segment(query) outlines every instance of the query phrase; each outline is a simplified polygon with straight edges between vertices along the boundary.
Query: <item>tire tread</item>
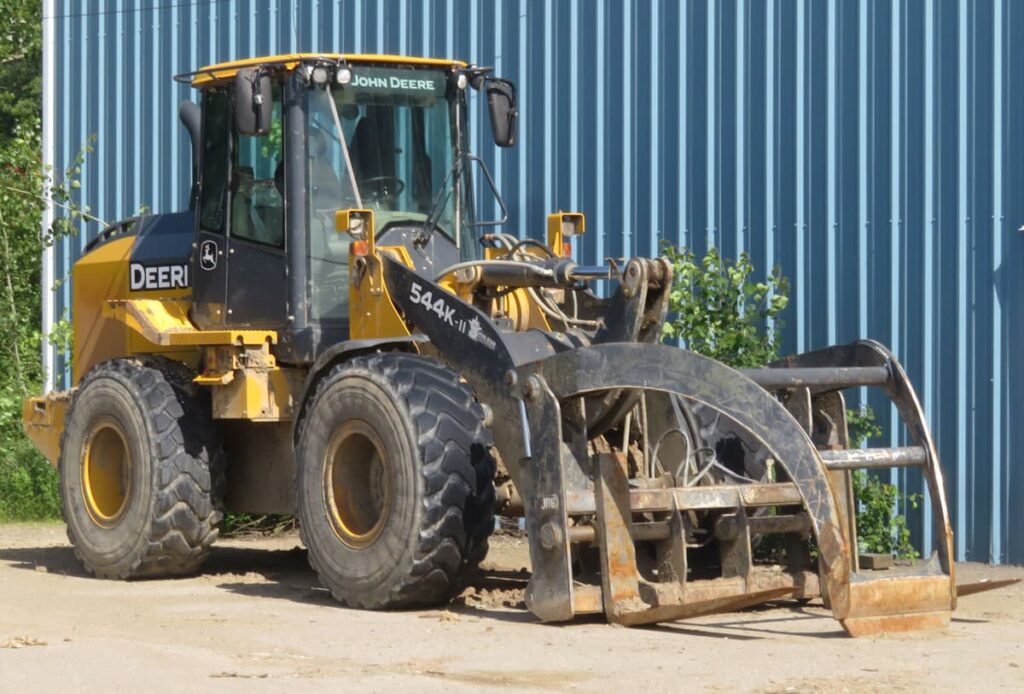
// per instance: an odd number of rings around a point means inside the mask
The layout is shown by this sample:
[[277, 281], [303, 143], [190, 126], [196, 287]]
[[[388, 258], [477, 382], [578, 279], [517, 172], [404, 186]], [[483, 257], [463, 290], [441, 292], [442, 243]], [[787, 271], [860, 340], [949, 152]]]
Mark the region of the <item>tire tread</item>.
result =
[[[218, 534], [218, 525], [222, 517], [221, 501], [226, 484], [224, 455], [213, 429], [209, 406], [191, 381], [192, 374], [185, 365], [158, 357], [110, 360], [94, 367], [83, 379], [70, 404], [68, 417], [74, 412], [75, 402], [94, 380], [112, 378], [128, 388], [137, 402], [145, 403], [148, 410], [143, 413], [154, 435], [151, 445], [154, 485], [154, 498], [142, 550], [125, 563], [109, 566], [94, 566], [80, 550], [72, 523], [67, 523], [68, 536], [76, 555], [89, 573], [101, 578], [121, 579], [166, 577], [188, 575], [197, 571]], [[68, 504], [62, 497], [62, 510], [67, 522]], [[66, 449], [62, 434], [61, 450]]]
[[[494, 526], [494, 485], [495, 463], [491, 450], [494, 440], [485, 424], [483, 409], [471, 392], [451, 370], [436, 361], [412, 354], [390, 352], [358, 357], [334, 367], [318, 384], [310, 409], [315, 408], [317, 398], [337, 380], [353, 372], [370, 373], [395, 396], [412, 426], [422, 462], [421, 474], [423, 486], [421, 521], [411, 569], [394, 584], [386, 598], [372, 601], [331, 588], [333, 598], [349, 606], [372, 609], [426, 606], [446, 602], [460, 588], [465, 577], [474, 570], [487, 553], [487, 543]], [[313, 569], [323, 576], [313, 551], [308, 555]], [[304, 422], [299, 422], [297, 439], [301, 440]], [[482, 447], [482, 454], [473, 455], [473, 447]], [[300, 533], [306, 534], [305, 523], [300, 523]]]

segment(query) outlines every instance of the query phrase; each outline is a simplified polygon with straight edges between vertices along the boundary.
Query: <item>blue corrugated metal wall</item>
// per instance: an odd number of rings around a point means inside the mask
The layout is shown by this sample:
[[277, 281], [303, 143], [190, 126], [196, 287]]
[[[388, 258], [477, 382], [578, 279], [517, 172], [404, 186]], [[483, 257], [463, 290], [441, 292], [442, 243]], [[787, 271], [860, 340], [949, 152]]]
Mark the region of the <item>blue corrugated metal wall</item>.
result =
[[[54, 12], [56, 79], [47, 86], [55, 103], [54, 162], [62, 167], [92, 132], [99, 138], [82, 180], [85, 199], [102, 219], [122, 218], [144, 205], [157, 212], [180, 209], [187, 198], [189, 149], [175, 110], [189, 90], [170, 81], [171, 74], [230, 58], [295, 51], [383, 52], [456, 57], [491, 66], [520, 85], [521, 146], [501, 152], [489, 145], [483, 111], [477, 110], [473, 136], [511, 205], [510, 230], [540, 236], [546, 211], [578, 208], [590, 216], [581, 257], [656, 253], [662, 238], [703, 250], [712, 243], [731, 256], [748, 249], [760, 269], [778, 263], [792, 282], [794, 300], [784, 327], [787, 348], [795, 351], [869, 335], [893, 346], [914, 379], [939, 442], [960, 559], [1024, 563], [1024, 426], [1024, 380], [1021, 369], [1024, 225], [1024, 90], [1018, 86], [1024, 58], [1024, 5], [1010, 0], [881, 2], [824, 0], [690, 2], [551, 0], [309, 0], [57, 0]], [[57, 277], [63, 276], [87, 239], [82, 236], [57, 249]], [[932, 539], [919, 511], [911, 517], [915, 535], [928, 548]], [[918, 475], [893, 475], [906, 489], [921, 491]], [[889, 430], [896, 416], [876, 401]], [[70, 303], [66, 284], [56, 312]]]

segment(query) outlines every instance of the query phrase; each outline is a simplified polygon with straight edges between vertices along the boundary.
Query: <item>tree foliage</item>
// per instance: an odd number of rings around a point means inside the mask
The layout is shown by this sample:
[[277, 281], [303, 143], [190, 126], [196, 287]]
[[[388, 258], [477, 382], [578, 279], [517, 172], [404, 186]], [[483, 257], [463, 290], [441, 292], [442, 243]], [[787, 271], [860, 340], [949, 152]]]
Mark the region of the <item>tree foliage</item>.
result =
[[39, 137], [40, 101], [41, 3], [12, 0], [0, 0], [0, 9], [5, 21], [4, 31], [0, 32], [0, 88], [6, 96], [0, 102], [0, 261], [3, 280], [0, 290], [0, 330], [5, 337], [0, 343], [0, 518], [43, 518], [57, 515], [56, 475], [22, 434], [20, 421], [21, 401], [41, 380], [39, 308], [41, 299], [39, 254], [41, 246], [40, 226], [43, 187]]
[[[0, 35], [0, 86], [5, 96], [0, 101], [0, 333], [5, 337], [0, 342], [0, 519], [40, 519], [59, 515], [55, 472], [21, 432], [21, 404], [24, 398], [38, 391], [43, 377], [41, 359], [42, 339], [40, 321], [42, 292], [54, 290], [41, 284], [41, 251], [67, 234], [76, 234], [81, 218], [89, 213], [75, 202], [83, 158], [91, 148], [90, 141], [62, 175], [55, 177], [41, 161], [40, 124], [41, 98], [41, 3], [34, 0], [0, 0], [0, 10], [5, 26]], [[42, 214], [48, 200], [64, 211], [50, 229], [41, 234]]]
[[5, 95], [0, 101], [0, 148], [5, 147], [26, 125], [30, 125], [41, 116], [41, 57], [42, 53], [41, 18], [41, 2], [37, 0], [0, 0], [0, 17], [3, 17], [4, 27], [0, 34], [0, 91]]

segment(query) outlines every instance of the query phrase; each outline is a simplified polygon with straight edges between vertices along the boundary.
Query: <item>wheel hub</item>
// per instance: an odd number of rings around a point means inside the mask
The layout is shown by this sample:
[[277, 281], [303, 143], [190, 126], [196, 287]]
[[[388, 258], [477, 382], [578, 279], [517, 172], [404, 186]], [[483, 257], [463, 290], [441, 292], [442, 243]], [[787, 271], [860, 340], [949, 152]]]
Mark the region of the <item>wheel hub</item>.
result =
[[377, 434], [363, 421], [350, 421], [341, 427], [332, 438], [324, 460], [326, 506], [336, 535], [345, 544], [354, 548], [362, 548], [370, 545], [378, 538], [388, 519], [391, 500], [391, 484], [383, 456], [383, 447]]
[[113, 527], [121, 517], [127, 505], [131, 489], [131, 460], [124, 432], [120, 425], [112, 419], [106, 418], [97, 422], [87, 437], [82, 456], [82, 487], [87, 509], [92, 520], [101, 527]]

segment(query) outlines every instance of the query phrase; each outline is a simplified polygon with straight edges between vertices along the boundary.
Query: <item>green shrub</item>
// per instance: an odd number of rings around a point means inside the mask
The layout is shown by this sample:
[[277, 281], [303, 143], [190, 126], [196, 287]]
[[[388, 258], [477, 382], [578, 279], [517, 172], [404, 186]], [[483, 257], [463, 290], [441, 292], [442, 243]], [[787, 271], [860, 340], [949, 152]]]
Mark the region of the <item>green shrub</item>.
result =
[[[725, 260], [714, 247], [698, 263], [692, 250], [665, 245], [664, 252], [674, 269], [674, 280], [669, 300], [670, 319], [664, 326], [664, 336], [670, 340], [681, 339], [689, 349], [737, 368], [760, 366], [778, 358], [780, 315], [788, 305], [789, 284], [777, 266], [761, 283], [751, 280], [755, 270], [748, 253], [742, 253], [737, 261]], [[854, 492], [858, 501], [857, 525], [859, 550], [863, 552], [891, 553], [901, 557], [916, 557], [904, 515], [895, 512], [900, 501], [904, 508], [917, 508], [921, 495], [901, 495], [896, 487], [862, 471], [853, 473]], [[864, 406], [857, 410], [847, 410], [847, 421], [851, 447], [857, 448], [870, 439], [883, 434], [870, 407]]]
[[880, 437], [884, 432], [877, 421], [872, 407], [863, 404], [859, 409], [847, 409], [847, 428], [850, 448], [859, 448], [872, 439]]
[[[855, 471], [852, 475], [854, 494], [858, 504], [857, 519], [858, 552], [889, 554], [902, 558], [915, 558], [919, 556], [911, 541], [910, 532], [904, 515], [893, 512], [901, 498], [899, 489], [895, 486], [884, 482], [876, 476], [863, 471]], [[918, 508], [920, 494], [907, 494], [902, 497], [903, 507]]]
[[220, 536], [227, 537], [249, 535], [274, 535], [296, 529], [296, 523], [294, 517], [290, 515], [264, 514], [255, 514], [226, 512], [220, 524]]
[[46, 520], [60, 518], [60, 511], [56, 471], [34, 448], [25, 438], [5, 437], [9, 446], [0, 456], [0, 521]]
[[[884, 482], [876, 475], [862, 470], [852, 473], [852, 482], [855, 498], [858, 504], [857, 519], [858, 551], [863, 552], [889, 554], [902, 558], [915, 558], [919, 556], [911, 541], [910, 534], [905, 515], [896, 512], [902, 506], [903, 510], [917, 508], [922, 497], [918, 494], [901, 495], [896, 486]], [[858, 448], [873, 438], [881, 436], [883, 432], [871, 407], [863, 404], [859, 409], [847, 411], [847, 426], [851, 448]]]
[[681, 338], [689, 349], [737, 368], [760, 366], [778, 357], [780, 323], [778, 317], [788, 304], [789, 283], [777, 266], [762, 283], [751, 280], [754, 268], [748, 253], [742, 253], [736, 262], [724, 258], [712, 247], [698, 264], [692, 250], [665, 246], [665, 255], [673, 265], [674, 279], [669, 301], [670, 318], [662, 329], [667, 338]]

